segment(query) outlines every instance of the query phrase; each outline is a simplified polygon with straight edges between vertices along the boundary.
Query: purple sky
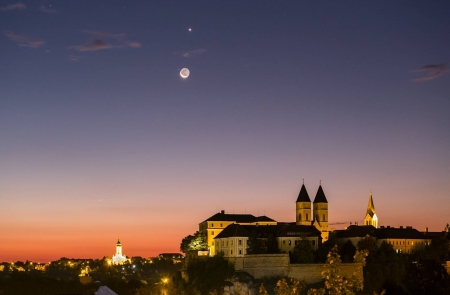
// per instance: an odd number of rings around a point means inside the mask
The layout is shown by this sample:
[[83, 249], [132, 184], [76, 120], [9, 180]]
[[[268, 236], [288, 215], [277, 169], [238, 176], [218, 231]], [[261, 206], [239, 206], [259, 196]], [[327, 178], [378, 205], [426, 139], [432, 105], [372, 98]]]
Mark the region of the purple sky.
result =
[[[362, 222], [371, 188], [380, 225], [405, 226], [441, 231], [450, 220], [450, 72], [446, 64], [450, 59], [450, 3], [446, 1], [198, 1], [6, 1], [0, 0], [0, 182], [1, 231], [0, 261], [35, 259], [44, 261], [64, 256], [97, 258], [113, 254], [117, 235], [121, 238], [126, 255], [154, 256], [161, 252], [177, 252], [182, 238], [198, 229], [198, 223], [222, 209], [236, 213], [264, 214], [279, 221], [295, 221], [295, 201], [304, 177], [309, 196], [314, 197], [320, 180], [329, 202], [329, 223]], [[190, 68], [190, 76], [183, 80], [178, 73], [184, 67]], [[329, 226], [342, 229], [344, 224]]]

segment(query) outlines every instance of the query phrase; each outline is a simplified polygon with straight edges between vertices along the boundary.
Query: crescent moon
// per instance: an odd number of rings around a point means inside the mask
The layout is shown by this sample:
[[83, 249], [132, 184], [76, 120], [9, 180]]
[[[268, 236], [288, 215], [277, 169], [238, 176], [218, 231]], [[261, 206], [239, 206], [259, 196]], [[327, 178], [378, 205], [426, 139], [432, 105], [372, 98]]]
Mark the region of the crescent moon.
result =
[[182, 78], [186, 78], [189, 77], [190, 73], [189, 69], [187, 68], [183, 68], [182, 70], [181, 68], [180, 75]]

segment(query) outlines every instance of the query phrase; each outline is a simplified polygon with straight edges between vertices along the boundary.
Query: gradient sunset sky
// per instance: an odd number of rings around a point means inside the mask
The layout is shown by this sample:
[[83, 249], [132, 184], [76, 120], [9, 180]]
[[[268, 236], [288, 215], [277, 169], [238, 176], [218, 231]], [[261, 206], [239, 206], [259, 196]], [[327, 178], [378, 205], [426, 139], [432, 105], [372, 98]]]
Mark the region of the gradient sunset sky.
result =
[[[116, 241], [119, 236], [126, 256], [155, 256], [162, 252], [179, 252], [180, 239], [198, 230], [198, 224], [222, 209], [228, 212], [266, 215], [278, 221], [295, 221], [295, 203], [303, 178], [311, 199], [315, 196], [320, 180], [329, 203], [330, 228], [340, 229], [352, 222], [362, 224], [371, 188], [380, 225], [412, 226], [420, 230], [442, 231], [450, 218], [450, 69], [450, 1], [223, 1], [215, 0], [193, 1], [0, 1], [0, 230], [0, 261], [32, 260], [44, 262], [61, 258], [100, 258], [114, 254]], [[186, 66], [191, 75], [183, 80], [178, 73]]]

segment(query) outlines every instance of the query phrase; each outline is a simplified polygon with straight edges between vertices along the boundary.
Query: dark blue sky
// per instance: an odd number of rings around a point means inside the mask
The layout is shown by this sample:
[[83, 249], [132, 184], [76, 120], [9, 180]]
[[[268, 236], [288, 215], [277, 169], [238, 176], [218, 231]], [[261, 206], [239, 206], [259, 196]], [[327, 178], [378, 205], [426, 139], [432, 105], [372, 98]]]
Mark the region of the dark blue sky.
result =
[[[136, 225], [130, 215], [146, 222], [142, 229], [155, 235], [143, 252], [176, 251], [180, 238], [195, 231], [197, 224], [219, 210], [264, 214], [281, 221], [294, 220], [295, 200], [303, 178], [310, 195], [314, 195], [320, 179], [330, 204], [330, 223], [362, 221], [371, 188], [381, 225], [410, 225], [441, 230], [448, 221], [450, 181], [450, 73], [448, 68], [450, 43], [450, 3], [446, 1], [73, 1], [1, 1], [0, 7], [0, 200], [7, 213], [0, 225], [0, 232], [10, 229], [20, 232], [3, 251], [13, 253], [12, 246], [30, 236], [31, 224], [46, 226], [57, 221], [71, 233], [88, 232], [92, 225], [103, 230], [105, 247], [118, 235], [133, 241], [134, 237], [126, 228]], [[174, 236], [161, 237], [156, 224], [167, 223], [167, 216], [180, 216], [184, 225], [168, 222]], [[17, 210], [27, 213], [37, 209], [45, 213], [46, 218], [31, 213], [22, 221], [13, 221]], [[91, 213], [82, 224], [76, 217], [94, 211], [105, 221], [99, 222]], [[186, 66], [192, 74], [186, 79], [180, 78], [179, 71]], [[40, 236], [44, 245], [54, 238]], [[130, 220], [125, 226], [113, 217]]]

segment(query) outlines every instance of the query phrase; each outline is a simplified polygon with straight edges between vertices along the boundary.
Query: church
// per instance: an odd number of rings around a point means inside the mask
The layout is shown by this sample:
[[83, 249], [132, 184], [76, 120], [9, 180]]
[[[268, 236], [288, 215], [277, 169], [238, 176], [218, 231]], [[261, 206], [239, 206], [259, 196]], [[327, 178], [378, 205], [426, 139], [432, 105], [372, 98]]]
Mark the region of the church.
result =
[[125, 263], [127, 261], [127, 257], [126, 256], [122, 254], [122, 243], [121, 245], [119, 238], [116, 244], [116, 252], [112, 257], [112, 263], [116, 265]]
[[270, 247], [270, 239], [275, 238], [278, 250], [282, 253], [290, 253], [298, 242], [305, 237], [310, 243], [313, 249], [317, 250], [319, 244], [328, 239], [329, 232], [328, 227], [328, 202], [321, 184], [321, 182], [312, 203], [307, 191], [304, 182], [296, 199], [295, 214], [296, 222], [278, 222], [266, 216], [254, 216], [250, 214], [229, 214], [222, 210], [199, 224], [199, 231], [205, 234], [207, 240], [209, 255], [213, 256], [222, 251], [226, 257], [236, 257], [245, 255], [247, 250], [247, 242], [252, 232], [256, 232], [261, 243], [262, 248]]
[[410, 226], [396, 228], [389, 226], [379, 226], [379, 221], [375, 208], [372, 191], [370, 191], [368, 203], [362, 226], [357, 224], [351, 225], [342, 230], [329, 230], [328, 209], [328, 200], [320, 183], [313, 201], [311, 199], [303, 181], [303, 183], [296, 199], [295, 212], [295, 222], [278, 222], [268, 216], [254, 216], [250, 214], [229, 214], [222, 210], [199, 224], [199, 231], [207, 236], [208, 254], [212, 257], [221, 251], [227, 257], [238, 257], [247, 254], [247, 242], [252, 233], [256, 233], [263, 249], [269, 252], [272, 244], [276, 241], [278, 251], [282, 253], [290, 253], [300, 240], [306, 238], [310, 243], [313, 249], [317, 250], [319, 245], [328, 239], [331, 233], [337, 237], [341, 246], [349, 240], [356, 248], [360, 240], [368, 238], [374, 239], [378, 246], [384, 241], [392, 245], [395, 251], [408, 254], [424, 249], [429, 244], [434, 235], [442, 235], [443, 233], [420, 232]]

